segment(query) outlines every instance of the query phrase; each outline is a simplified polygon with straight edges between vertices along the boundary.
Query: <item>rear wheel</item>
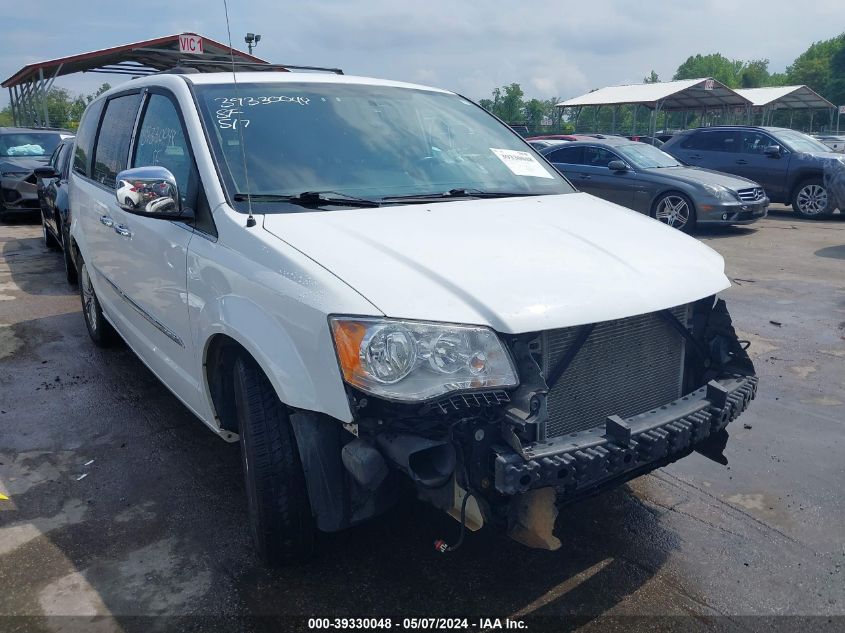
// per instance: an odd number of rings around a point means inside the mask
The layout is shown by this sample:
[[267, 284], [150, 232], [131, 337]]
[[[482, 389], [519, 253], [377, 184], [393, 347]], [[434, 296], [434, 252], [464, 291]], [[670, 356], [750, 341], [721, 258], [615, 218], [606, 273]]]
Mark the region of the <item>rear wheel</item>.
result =
[[56, 250], [60, 248], [60, 245], [53, 234], [48, 229], [42, 213], [41, 216], [42, 222], [42, 233], [44, 242], [46, 247], [50, 250]]
[[241, 358], [234, 363], [234, 391], [251, 530], [257, 553], [265, 564], [275, 566], [307, 560], [314, 552], [315, 529], [302, 466], [292, 427], [284, 407], [266, 376], [254, 362]]
[[671, 227], [687, 233], [691, 232], [695, 226], [696, 220], [696, 216], [694, 207], [690, 199], [681, 193], [673, 192], [662, 194], [656, 201], [654, 207], [653, 217]]
[[816, 178], [807, 180], [799, 184], [793, 195], [792, 206], [794, 211], [802, 217], [809, 219], [819, 219], [830, 215], [834, 211], [831, 207], [827, 189], [821, 179]]
[[115, 331], [105, 318], [95, 292], [87, 265], [80, 255], [79, 286], [83, 314], [88, 331], [93, 343], [99, 347], [108, 347], [113, 343], [116, 337]]

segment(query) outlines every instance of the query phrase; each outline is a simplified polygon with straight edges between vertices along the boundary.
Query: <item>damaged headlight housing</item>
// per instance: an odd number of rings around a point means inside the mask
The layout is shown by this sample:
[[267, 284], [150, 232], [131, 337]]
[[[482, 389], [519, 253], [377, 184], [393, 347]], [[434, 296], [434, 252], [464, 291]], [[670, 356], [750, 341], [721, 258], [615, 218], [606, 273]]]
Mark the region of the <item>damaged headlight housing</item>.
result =
[[511, 357], [495, 333], [487, 327], [374, 318], [332, 317], [330, 323], [341, 371], [347, 383], [369, 394], [397, 401], [422, 401], [455, 391], [516, 387], [518, 381]]

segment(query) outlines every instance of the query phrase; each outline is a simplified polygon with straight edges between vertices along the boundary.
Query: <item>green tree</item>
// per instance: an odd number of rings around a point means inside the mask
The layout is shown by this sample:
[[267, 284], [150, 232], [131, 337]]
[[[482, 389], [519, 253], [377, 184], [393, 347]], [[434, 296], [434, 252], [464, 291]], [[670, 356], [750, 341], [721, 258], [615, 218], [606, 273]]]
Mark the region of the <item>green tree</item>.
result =
[[731, 60], [718, 53], [691, 56], [679, 66], [673, 78], [674, 80], [711, 77], [730, 87], [739, 87], [741, 74], [746, 64], [739, 60]]
[[768, 70], [769, 59], [762, 59], [760, 60], [753, 60], [746, 63], [739, 74], [739, 87], [744, 88], [755, 88], [769, 86], [770, 74]]
[[643, 78], [643, 83], [649, 84], [650, 83], [659, 83], [660, 79], [657, 73], [652, 69], [649, 75]]
[[[94, 93], [83, 95], [75, 95], [65, 88], [53, 87], [46, 93], [45, 102], [51, 126], [65, 128], [73, 130], [77, 128], [83, 112], [88, 103], [111, 88], [110, 84], [104, 82]], [[0, 111], [0, 126], [10, 126], [14, 124], [13, 119], [11, 105], [8, 105]], [[43, 114], [39, 109], [39, 115]]]

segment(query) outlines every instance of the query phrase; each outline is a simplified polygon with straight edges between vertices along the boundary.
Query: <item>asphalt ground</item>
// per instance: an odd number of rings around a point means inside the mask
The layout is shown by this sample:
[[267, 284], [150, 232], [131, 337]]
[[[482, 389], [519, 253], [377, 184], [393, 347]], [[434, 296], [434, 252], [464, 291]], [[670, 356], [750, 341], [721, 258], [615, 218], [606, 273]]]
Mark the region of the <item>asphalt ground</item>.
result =
[[191, 415], [125, 346], [100, 351], [89, 342], [76, 289], [66, 285], [60, 254], [46, 250], [38, 224], [0, 224], [0, 491], [10, 499], [0, 501], [0, 630], [97, 631], [308, 629], [307, 618], [389, 617], [397, 631], [404, 617], [470, 616], [470, 631], [497, 624], [480, 618], [511, 618], [532, 630], [809, 630], [843, 630], [845, 621], [845, 214], [820, 222], [802, 221], [784, 209], [774, 209], [768, 218], [752, 226], [702, 231], [697, 236], [724, 255], [734, 286], [724, 294], [741, 335], [750, 341], [761, 389], [748, 412], [731, 425], [725, 468], [697, 454], [562, 512], [555, 531], [564, 544], [558, 552], [533, 551], [488, 530], [469, 535], [460, 550], [443, 556], [432, 551], [434, 538], [456, 539], [458, 524], [413, 498], [381, 518], [342, 533], [321, 536], [319, 557], [308, 565], [277, 570], [260, 568], [251, 551], [238, 446], [222, 442]]

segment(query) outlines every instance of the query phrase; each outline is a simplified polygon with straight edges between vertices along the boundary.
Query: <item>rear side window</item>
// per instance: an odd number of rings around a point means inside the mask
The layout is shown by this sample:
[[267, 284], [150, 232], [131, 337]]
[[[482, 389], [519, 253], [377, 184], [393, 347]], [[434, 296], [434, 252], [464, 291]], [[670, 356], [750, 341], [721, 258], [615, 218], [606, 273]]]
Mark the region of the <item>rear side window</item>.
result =
[[581, 161], [584, 147], [565, 147], [557, 150], [546, 155], [548, 160], [553, 163], [579, 164]]
[[108, 100], [97, 140], [96, 148], [94, 156], [93, 179], [108, 187], [115, 187], [117, 173], [127, 167], [130, 143], [137, 112], [141, 99], [141, 95], [137, 93], [118, 97]]
[[90, 161], [93, 154], [93, 146], [96, 135], [96, 131], [105, 101], [100, 100], [91, 104], [84, 113], [81, 123], [76, 135], [75, 152], [73, 162], [73, 170], [83, 176], [90, 177]]
[[738, 132], [732, 131], [702, 131], [692, 135], [681, 144], [681, 148], [705, 151], [740, 152], [740, 136]]

